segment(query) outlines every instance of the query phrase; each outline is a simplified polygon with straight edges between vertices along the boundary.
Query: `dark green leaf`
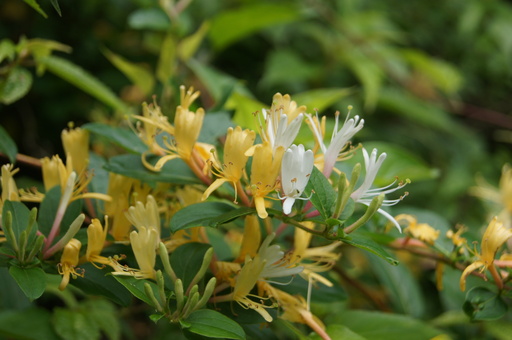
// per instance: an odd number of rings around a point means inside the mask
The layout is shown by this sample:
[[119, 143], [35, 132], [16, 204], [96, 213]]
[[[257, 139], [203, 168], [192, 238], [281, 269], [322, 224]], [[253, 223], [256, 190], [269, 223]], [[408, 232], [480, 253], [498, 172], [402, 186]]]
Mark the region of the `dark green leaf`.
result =
[[382, 258], [390, 264], [396, 266], [400, 262], [393, 258], [377, 243], [368, 235], [363, 235], [357, 231], [357, 234], [352, 234], [345, 236], [347, 237], [340, 240], [347, 244], [363, 249], [372, 253]]
[[37, 267], [27, 268], [22, 268], [15, 266], [10, 266], [9, 271], [10, 275], [15, 279], [19, 286], [25, 294], [30, 300], [34, 300], [40, 297], [43, 293], [46, 287], [46, 278], [45, 273], [42, 269]]
[[156, 8], [150, 8], [144, 9], [142, 8], [135, 11], [129, 16], [128, 20], [128, 24], [131, 28], [136, 29], [146, 29], [150, 30], [163, 31], [167, 30], [170, 26], [170, 21], [168, 17], [162, 9]]
[[8, 268], [4, 267], [0, 267], [0, 282], [2, 282], [2, 289], [0, 289], [0, 310], [20, 310], [29, 307], [31, 304], [30, 300], [27, 298], [19, 286], [10, 274]]
[[[272, 3], [253, 3], [244, 7], [222, 12], [215, 17], [212, 23], [209, 36], [212, 41], [213, 45], [216, 49], [222, 49], [264, 28], [293, 21], [299, 19], [299, 11], [295, 8], [289, 5], [276, 4]], [[258, 21], [253, 19], [258, 17]]]
[[104, 299], [89, 299], [84, 304], [85, 310], [89, 319], [96, 323], [101, 331], [107, 335], [108, 339], [112, 340], [116, 340], [120, 339], [121, 335], [121, 326], [119, 321], [118, 312], [116, 308], [111, 303]]
[[145, 283], [149, 283], [154, 293], [155, 297], [158, 296], [158, 288], [156, 284], [151, 281], [143, 279], [137, 279], [131, 276], [124, 276], [114, 275], [114, 278], [120, 283], [127, 289], [129, 290], [132, 295], [143, 301], [149, 305], [155, 307], [152, 302], [150, 298], [146, 295], [144, 285]]
[[17, 147], [15, 143], [6, 131], [1, 125], [0, 128], [0, 153], [4, 153], [9, 159], [10, 163], [15, 163], [16, 159], [16, 156], [18, 152]]
[[200, 142], [211, 144], [218, 144], [219, 140], [219, 137], [225, 136], [229, 127], [233, 127], [235, 124], [231, 121], [230, 116], [227, 112], [209, 112], [205, 116], [199, 139]]
[[330, 218], [333, 210], [336, 198], [336, 193], [327, 179], [316, 167], [313, 167], [313, 170], [311, 174], [310, 179], [304, 191], [304, 195], [310, 197], [311, 202], [320, 213], [323, 218], [326, 219]]
[[[159, 182], [179, 184], [199, 184], [200, 182], [187, 165], [180, 159], [175, 159], [170, 161], [165, 164], [160, 172], [153, 172], [145, 168], [141, 160], [141, 156], [131, 154], [112, 157], [105, 166], [106, 170], [129, 177], [138, 179], [151, 185], [153, 185]], [[154, 157], [148, 157], [149, 162], [156, 163], [156, 158]]]
[[[12, 217], [12, 227], [14, 235], [16, 240], [12, 240], [10, 233], [5, 233], [5, 236], [10, 244], [14, 242], [18, 243], [19, 237], [22, 232], [27, 229], [29, 218], [30, 212], [26, 206], [22, 203], [14, 201], [5, 201], [4, 204], [2, 214], [2, 225], [6, 225], [7, 212], [10, 212]], [[34, 227], [33, 234], [34, 234], [36, 229]]]
[[82, 128], [87, 130], [93, 133], [101, 136], [105, 138], [111, 142], [121, 147], [130, 152], [140, 154], [147, 151], [148, 147], [141, 141], [135, 133], [131, 130], [100, 123], [89, 123], [82, 126]]
[[50, 0], [51, 3], [54, 8], [59, 15], [60, 16], [62, 17], [62, 15], [59, 3], [58, 4], [58, 0]]
[[45, 18], [49, 17], [47, 15], [42, 9], [36, 0], [24, 0], [24, 2], [28, 4], [30, 6]]
[[0, 312], [0, 335], [6, 338], [11, 339], [36, 340], [57, 340], [61, 339], [53, 330], [51, 326], [51, 313], [45, 309], [39, 308], [28, 308], [28, 309], [17, 311], [6, 311]]
[[212, 246], [202, 243], [185, 243], [175, 250], [170, 257], [171, 265], [177, 276], [182, 280], [184, 289], [186, 290], [188, 286], [200, 268], [206, 251]]
[[212, 338], [239, 339], [245, 339], [245, 333], [239, 324], [217, 311], [206, 309], [194, 311], [186, 320], [187, 330], [194, 333]]
[[468, 291], [463, 307], [464, 312], [473, 320], [495, 320], [501, 318], [506, 314], [508, 307], [499, 294], [495, 293], [484, 287], [476, 287]]
[[7, 105], [11, 104], [26, 95], [30, 89], [32, 84], [32, 75], [27, 69], [20, 67], [13, 67], [10, 71], [4, 81], [0, 81], [0, 102]]
[[127, 113], [128, 109], [126, 105], [112, 92], [112, 90], [92, 75], [79, 66], [65, 59], [54, 56], [47, 56], [37, 59], [37, 62], [42, 65], [51, 72], [99, 100], [116, 110]]
[[229, 221], [236, 217], [246, 215], [250, 213], [247, 208], [241, 210], [241, 215], [238, 215], [234, 210], [239, 211], [237, 208], [230, 204], [219, 202], [203, 202], [190, 205], [178, 211], [172, 218], [170, 224], [172, 232], [193, 227], [202, 226], [206, 226], [215, 227], [221, 224]]
[[71, 310], [60, 308], [55, 308], [52, 319], [55, 330], [63, 339], [84, 340], [92, 340], [99, 339], [101, 334], [98, 325], [91, 321], [84, 312], [77, 310]]
[[[347, 300], [348, 297], [347, 294], [341, 285], [335, 284], [331, 287], [318, 283], [313, 286], [312, 289], [311, 301], [314, 302], [325, 303], [335, 301], [342, 301]], [[289, 294], [296, 295], [307, 296], [309, 287], [308, 283], [305, 279], [300, 276], [296, 276], [290, 283], [278, 287]], [[289, 282], [289, 277], [286, 277], [286, 280], [272, 279], [275, 281], [287, 283]], [[333, 279], [326, 275], [322, 275], [327, 277], [333, 283]]]

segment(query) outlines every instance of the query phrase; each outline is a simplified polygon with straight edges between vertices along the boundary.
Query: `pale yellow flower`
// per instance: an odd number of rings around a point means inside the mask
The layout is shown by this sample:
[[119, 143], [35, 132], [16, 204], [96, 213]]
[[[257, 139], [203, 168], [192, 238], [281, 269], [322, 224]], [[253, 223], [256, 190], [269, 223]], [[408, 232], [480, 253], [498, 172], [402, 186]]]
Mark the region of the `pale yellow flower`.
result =
[[18, 168], [14, 170], [14, 166], [11, 164], [6, 164], [1, 166], [1, 173], [0, 180], [2, 191], [0, 202], [0, 214], [1, 214], [3, 203], [8, 200], [11, 201], [20, 201], [20, 197], [19, 192], [17, 186], [13, 177], [19, 170]]
[[416, 218], [414, 216], [406, 214], [401, 214], [395, 217], [395, 219], [398, 223], [403, 222], [407, 222], [408, 226], [404, 231], [409, 234], [414, 238], [422, 241], [428, 244], [433, 244], [438, 237], [441, 231], [434, 228], [426, 223], [418, 223]]
[[[136, 202], [135, 206], [130, 206], [125, 214], [130, 223], [138, 229], [143, 226], [147, 228], [151, 228], [156, 230], [159, 236], [161, 231], [161, 225], [160, 216], [155, 198], [151, 195], [148, 195], [146, 199], [146, 206], [140, 201]], [[159, 238], [157, 242], [159, 243]]]
[[272, 106], [270, 111], [276, 111], [281, 112], [287, 115], [290, 122], [294, 120], [300, 114], [306, 113], [306, 106], [302, 105], [298, 106], [296, 102], [292, 100], [289, 94], [282, 95], [281, 93], [276, 93], [273, 98]]
[[60, 275], [63, 275], [62, 280], [59, 286], [59, 290], [64, 290], [68, 283], [69, 283], [70, 277], [76, 278], [78, 276], [83, 277], [83, 272], [77, 272], [76, 267], [79, 261], [79, 254], [81, 246], [81, 242], [76, 239], [71, 239], [65, 246], [62, 254], [60, 263], [58, 265], [58, 271]]
[[254, 215], [248, 215], [245, 219], [244, 233], [240, 250], [237, 262], [243, 262], [247, 256], [253, 257], [256, 255], [261, 242], [261, 233], [259, 221], [258, 217]]
[[73, 170], [79, 175], [86, 171], [89, 161], [89, 131], [79, 128], [71, 128], [68, 130], [62, 130], [61, 136], [63, 147], [66, 154], [70, 156], [73, 161]]
[[468, 266], [461, 275], [460, 282], [460, 287], [463, 292], [465, 290], [466, 278], [470, 274], [475, 270], [480, 268], [481, 273], [488, 268], [491, 272], [495, 271], [494, 264], [495, 257], [498, 250], [508, 239], [512, 237], [512, 230], [506, 228], [495, 216], [488, 226], [482, 238], [481, 247], [481, 253], [476, 253], [477, 260]]
[[[102, 256], [100, 255], [104, 247], [106, 240], [108, 229], [108, 219], [106, 216], [105, 221], [105, 227], [103, 227], [98, 219], [92, 219], [91, 223], [87, 229], [88, 240], [86, 253], [85, 258], [86, 261], [90, 262], [97, 267], [100, 268], [104, 267], [106, 265], [112, 267], [116, 271], [123, 270], [123, 266], [120, 265], [117, 261], [120, 257], [115, 258]], [[97, 264], [102, 265], [98, 267]]]
[[133, 188], [137, 180], [121, 175], [110, 172], [109, 176], [109, 182], [107, 192], [112, 198], [111, 202], [106, 202], [105, 207], [105, 214], [109, 216], [111, 220], [111, 233], [116, 241], [128, 241], [131, 225], [125, 214], [130, 205], [130, 196]]

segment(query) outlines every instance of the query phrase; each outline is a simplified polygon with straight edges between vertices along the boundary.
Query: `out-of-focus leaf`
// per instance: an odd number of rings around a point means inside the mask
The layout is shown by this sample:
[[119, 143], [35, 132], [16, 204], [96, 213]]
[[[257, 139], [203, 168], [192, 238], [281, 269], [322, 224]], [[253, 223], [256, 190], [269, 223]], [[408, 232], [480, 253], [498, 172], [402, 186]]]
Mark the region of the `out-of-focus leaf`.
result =
[[198, 141], [210, 144], [218, 144], [218, 138], [226, 135], [228, 127], [235, 127], [235, 123], [231, 121], [230, 116], [227, 112], [209, 112], [205, 116], [200, 136]]
[[151, 72], [145, 67], [141, 65], [131, 62], [107, 49], [104, 49], [104, 54], [114, 66], [118, 68], [121, 72], [147, 96], [151, 94], [154, 88], [155, 80]]
[[357, 233], [351, 234], [340, 240], [345, 243], [359, 248], [365, 250], [378, 256], [386, 261], [393, 266], [396, 266], [400, 263], [390, 255], [376, 242], [372, 238], [370, 234], [365, 234], [358, 231]]
[[[132, 154], [113, 156], [105, 166], [106, 170], [129, 177], [138, 179], [151, 185], [153, 185], [159, 182], [182, 184], [198, 184], [200, 182], [187, 165], [180, 159], [175, 159], [170, 161], [165, 164], [160, 172], [153, 172], [145, 168], [141, 160], [141, 156]], [[156, 158], [148, 157], [148, 159], [153, 160]]]
[[[175, 232], [179, 230], [200, 226], [212, 226], [214, 227], [222, 223], [222, 216], [226, 216], [230, 217], [227, 221], [233, 220], [233, 216], [230, 213], [238, 211], [243, 208], [238, 209], [230, 204], [219, 202], [202, 202], [200, 203], [193, 204], [183, 208], [174, 214], [171, 220], [171, 231]], [[246, 214], [251, 211], [243, 210], [243, 215]]]
[[390, 340], [403, 339], [430, 340], [443, 332], [419, 320], [407, 316], [388, 313], [365, 311], [347, 311], [336, 315], [328, 322], [331, 324], [339, 323], [347, 327], [352, 331], [361, 336], [368, 339]]
[[39, 340], [43, 339], [48, 340], [57, 340], [61, 339], [57, 335], [52, 328], [51, 319], [51, 313], [45, 309], [32, 307], [24, 310], [15, 311], [9, 310], [0, 312], [0, 335], [6, 338], [13, 339], [35, 340]]
[[158, 80], [163, 84], [167, 84], [173, 75], [176, 64], [176, 60], [177, 48], [175, 38], [170, 32], [165, 37], [163, 41], [161, 46], [159, 60], [157, 66], [156, 75]]
[[320, 213], [324, 219], [330, 218], [333, 210], [336, 198], [336, 194], [332, 186], [324, 175], [314, 166], [312, 172], [303, 194], [307, 197], [311, 197], [310, 200], [311, 202]]
[[468, 291], [463, 307], [464, 312], [474, 321], [479, 320], [495, 320], [501, 318], [506, 314], [508, 307], [499, 294], [495, 293], [484, 287], [476, 287]]
[[147, 150], [148, 148], [138, 137], [133, 131], [126, 129], [111, 126], [106, 124], [100, 123], [89, 123], [82, 126], [82, 128], [106, 138], [107, 139], [117, 145], [122, 147], [128, 151], [139, 154], [141, 154]]
[[178, 247], [172, 254], [170, 258], [171, 265], [177, 277], [181, 279], [183, 283], [183, 287], [187, 289], [193, 279], [201, 266], [206, 252], [211, 246], [207, 244], [193, 242], [195, 243], [186, 243]]
[[486, 331], [488, 332], [492, 335], [498, 340], [509, 340], [510, 336], [512, 333], [512, 324], [508, 321], [502, 320], [504, 321], [496, 321], [488, 322], [484, 323]]
[[7, 105], [11, 104], [16, 101], [20, 99], [27, 94], [30, 89], [32, 85], [32, 75], [27, 69], [18, 66], [11, 69], [7, 76], [4, 80], [0, 80], [0, 102]]
[[43, 293], [46, 287], [46, 278], [45, 273], [42, 269], [37, 267], [27, 268], [23, 268], [16, 266], [10, 266], [9, 271], [10, 275], [15, 279], [19, 286], [25, 294], [30, 300], [34, 300], [40, 297]]
[[374, 257], [368, 256], [370, 260], [371, 266], [374, 272], [381, 284], [387, 291], [396, 312], [403, 313], [418, 318], [424, 317], [425, 309], [425, 302], [418, 285], [418, 280], [414, 278], [410, 271], [405, 265], [389, 266], [383, 266], [382, 262]]
[[101, 331], [107, 335], [108, 339], [112, 340], [116, 340], [120, 339], [121, 335], [121, 328], [118, 316], [118, 310], [108, 301], [104, 299], [89, 299], [84, 304], [84, 308], [86, 312], [89, 319], [96, 323]]
[[[9, 273], [8, 268], [2, 266], [0, 269], [0, 282], [2, 282], [2, 288], [0, 291], [0, 310], [21, 310], [30, 306], [31, 302], [26, 296], [12, 276]], [[8, 255], [12, 256], [15, 254], [10, 254]], [[3, 251], [1, 251], [3, 255]], [[1, 324], [0, 327], [1, 330]]]
[[185, 38], [179, 43], [177, 51], [180, 58], [185, 62], [189, 60], [196, 52], [208, 31], [209, 27], [209, 22], [205, 21], [202, 24], [196, 32], [189, 36]]
[[51, 72], [99, 100], [112, 108], [126, 113], [128, 110], [127, 106], [105, 85], [100, 81], [89, 73], [77, 65], [67, 60], [53, 56], [49, 56], [38, 59], [37, 61]]
[[244, 331], [240, 325], [226, 316], [216, 311], [209, 309], [202, 309], [194, 312], [182, 323], [182, 327], [186, 328], [190, 332], [211, 338], [238, 339], [245, 339], [246, 337]]
[[58, 0], [50, 0], [51, 3], [54, 8], [59, 15], [60, 16], [62, 17], [62, 15], [59, 3], [58, 4]]
[[49, 17], [47, 15], [36, 0], [24, 0], [24, 2], [28, 4], [30, 6], [45, 18]]
[[308, 109], [308, 112], [314, 109], [321, 111], [337, 102], [339, 100], [351, 94], [353, 90], [349, 88], [325, 88], [323, 89], [319, 89], [311, 90], [293, 95], [292, 99], [297, 102], [298, 105], [306, 105]]
[[321, 71], [321, 66], [313, 63], [302, 60], [296, 52], [290, 49], [279, 49], [271, 52], [265, 65], [265, 71], [261, 80], [258, 86], [265, 87], [269, 87], [281, 85], [287, 85], [306, 81], [318, 75]]
[[162, 9], [156, 8], [142, 8], [135, 11], [129, 16], [128, 21], [128, 25], [133, 29], [145, 30], [166, 31], [170, 25], [170, 21], [168, 17]]
[[290, 5], [284, 5], [273, 3], [256, 2], [242, 7], [227, 11], [221, 12], [212, 22], [211, 28], [209, 35], [214, 47], [218, 50], [222, 49], [264, 28], [297, 20], [301, 17], [299, 10]]
[[422, 51], [409, 49], [403, 52], [405, 58], [417, 71], [421, 73], [423, 77], [431, 81], [433, 85], [442, 91], [448, 94], [454, 94], [459, 90], [462, 84], [462, 77], [455, 67], [441, 60], [429, 56]]
[[[369, 339], [358, 334], [354, 332], [347, 327], [343, 325], [329, 325], [326, 329], [327, 334], [329, 335], [331, 339], [355, 340], [369, 340]], [[315, 340], [320, 340], [321, 338], [316, 332], [308, 339]]]
[[14, 44], [11, 40], [7, 39], [2, 39], [0, 42], [0, 63], [5, 60], [12, 61], [14, 58], [16, 54], [16, 48]]
[[55, 308], [53, 313], [52, 322], [57, 333], [60, 336], [64, 339], [85, 340], [95, 340], [100, 338], [100, 331], [98, 325], [91, 321], [83, 311], [60, 308]]
[[[311, 302], [326, 303], [337, 301], [339, 302], [347, 300], [348, 296], [346, 292], [341, 285], [335, 284], [331, 287], [329, 287], [323, 284], [316, 284], [311, 287]], [[300, 276], [295, 276], [291, 282], [289, 282], [289, 276], [283, 281], [284, 285], [280, 286], [279, 288], [288, 293], [294, 295], [307, 296], [308, 292], [310, 288], [307, 280]], [[324, 274], [328, 280], [330, 277]], [[278, 279], [272, 279], [278, 281]]]
[[258, 101], [238, 92], [233, 92], [231, 96], [226, 103], [226, 108], [235, 110], [233, 121], [237, 124], [245, 128], [248, 128], [256, 131], [258, 128], [257, 118], [253, 114], [260, 111], [264, 108], [269, 107], [265, 105]]
[[[188, 65], [209, 91], [209, 94], [213, 97], [216, 102], [216, 109], [219, 110], [231, 94], [237, 83], [237, 79], [234, 78], [202, 63], [193, 59], [189, 59]], [[225, 108], [230, 109], [227, 104]]]
[[16, 156], [18, 152], [17, 146], [5, 129], [0, 125], [0, 152], [4, 154], [8, 157], [10, 162], [14, 164], [16, 160]]

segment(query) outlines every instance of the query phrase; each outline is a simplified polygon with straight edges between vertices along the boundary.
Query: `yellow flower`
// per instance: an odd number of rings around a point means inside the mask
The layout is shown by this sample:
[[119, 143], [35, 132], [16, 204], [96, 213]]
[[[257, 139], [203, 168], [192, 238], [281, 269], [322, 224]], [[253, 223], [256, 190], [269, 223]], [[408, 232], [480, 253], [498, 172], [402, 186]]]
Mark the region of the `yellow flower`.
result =
[[59, 287], [60, 290], [64, 290], [68, 283], [69, 283], [70, 277], [76, 278], [78, 276], [83, 277], [83, 272], [78, 273], [75, 268], [78, 264], [79, 260], [79, 254], [81, 246], [81, 242], [76, 239], [71, 239], [65, 246], [62, 254], [60, 263], [58, 265], [58, 270], [59, 274], [64, 276], [63, 277]]
[[255, 147], [251, 170], [251, 189], [257, 211], [260, 218], [266, 218], [268, 214], [265, 207], [264, 197], [274, 190], [276, 186], [276, 182], [281, 166], [281, 161], [285, 150], [281, 147], [277, 148], [274, 155], [272, 148], [268, 142], [264, 142], [263, 144], [260, 144]]
[[[123, 266], [120, 265], [115, 258], [107, 257], [109, 258], [100, 255], [103, 249], [106, 240], [108, 228], [108, 217], [105, 217], [105, 227], [103, 227], [98, 219], [92, 219], [92, 222], [87, 229], [88, 241], [87, 245], [87, 249], [85, 257], [86, 261], [90, 262], [97, 267], [101, 268], [106, 265], [111, 267], [117, 271], [122, 270]], [[98, 263], [103, 266], [99, 267], [95, 264]]]
[[14, 166], [11, 164], [6, 164], [1, 166], [1, 173], [0, 180], [2, 191], [0, 202], [0, 215], [2, 210], [4, 202], [8, 200], [11, 201], [20, 201], [19, 192], [13, 177], [19, 170], [18, 168], [14, 170]]
[[136, 181], [137, 180], [114, 173], [110, 173], [109, 177], [108, 194], [112, 197], [112, 201], [105, 203], [105, 214], [112, 218], [112, 222], [111, 233], [116, 241], [124, 241], [128, 240], [130, 229], [131, 231], [131, 224], [124, 213], [129, 209], [130, 194], [132, 189]]
[[414, 216], [406, 214], [401, 214], [397, 216], [396, 215], [395, 220], [399, 222], [404, 221], [408, 223], [408, 227], [404, 231], [409, 234], [414, 238], [422, 241], [428, 244], [433, 244], [438, 237], [439, 237], [440, 231], [435, 229], [426, 223], [417, 223], [417, 219]]
[[143, 103], [143, 116], [136, 115], [133, 117], [139, 120], [137, 123], [135, 130], [142, 142], [148, 146], [150, 152], [159, 155], [163, 154], [162, 148], [156, 141], [156, 136], [163, 132], [167, 133], [169, 135], [174, 135], [174, 127], [169, 122], [167, 116], [163, 115], [161, 109], [156, 102], [152, 104]]
[[241, 246], [237, 262], [243, 262], [247, 256], [254, 257], [257, 253], [259, 246], [261, 242], [261, 233], [259, 221], [258, 217], [254, 215], [248, 215], [245, 219], [245, 224], [243, 237]]
[[291, 100], [290, 95], [286, 94], [284, 96], [280, 93], [276, 93], [273, 98], [272, 106], [270, 111], [280, 111], [288, 116], [289, 122], [293, 121], [300, 113], [304, 114], [307, 108], [303, 105], [299, 106], [298, 107], [296, 102]]
[[482, 238], [481, 247], [481, 253], [476, 254], [478, 260], [469, 265], [462, 274], [460, 280], [460, 287], [462, 291], [464, 291], [467, 276], [475, 270], [479, 268], [482, 273], [485, 269], [490, 270], [493, 275], [498, 275], [494, 266], [494, 262], [495, 256], [498, 250], [512, 235], [512, 230], [506, 228], [495, 216], [488, 226]]
[[[455, 233], [451, 230], [447, 230], [446, 237], [452, 240], [452, 243], [457, 247], [461, 247], [466, 244], [467, 244], [467, 242], [466, 238], [460, 236], [464, 233], [465, 229], [464, 227], [460, 226], [456, 232]], [[462, 247], [461, 250], [463, 251]]]
[[[146, 205], [139, 201], [135, 205], [128, 208], [128, 212], [125, 213], [128, 220], [138, 229], [143, 226], [147, 228], [151, 228], [156, 230], [158, 235], [160, 235], [161, 229], [160, 216], [155, 198], [152, 195], [148, 195], [146, 201]], [[159, 239], [158, 237], [157, 243], [159, 243]]]
[[235, 193], [237, 192], [236, 183], [242, 178], [248, 158], [245, 154], [249, 148], [253, 145], [255, 138], [255, 132], [248, 129], [244, 130], [238, 125], [234, 130], [231, 126], [227, 132], [226, 142], [224, 146], [223, 163], [221, 164], [219, 160], [212, 161], [213, 172], [219, 177], [210, 185], [204, 193], [202, 199], [205, 200], [212, 192], [220, 187], [224, 182], [231, 182], [235, 189]]
[[62, 130], [61, 137], [62, 141], [64, 150], [67, 156], [65, 157], [71, 157], [73, 160], [73, 170], [79, 174], [85, 172], [89, 162], [89, 131], [83, 129], [79, 128], [71, 128], [68, 130]]

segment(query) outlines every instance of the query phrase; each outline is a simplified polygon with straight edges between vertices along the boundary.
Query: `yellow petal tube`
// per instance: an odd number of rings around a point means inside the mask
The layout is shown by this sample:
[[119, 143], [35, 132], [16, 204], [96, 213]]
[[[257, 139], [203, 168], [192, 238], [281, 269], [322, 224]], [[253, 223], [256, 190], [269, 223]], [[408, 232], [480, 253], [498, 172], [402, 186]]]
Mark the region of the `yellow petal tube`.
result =
[[73, 160], [73, 170], [79, 175], [85, 171], [88, 165], [89, 161], [89, 131], [79, 128], [77, 128], [62, 131], [61, 136], [62, 141], [64, 150], [66, 155], [70, 155]]
[[79, 254], [81, 246], [81, 242], [76, 239], [71, 239], [66, 245], [63, 250], [60, 263], [58, 264], [58, 268], [59, 274], [64, 275], [58, 289], [64, 290], [69, 282], [71, 276], [75, 279], [77, 275], [83, 277], [83, 273], [79, 273], [74, 269], [78, 265], [79, 259]]
[[303, 105], [299, 106], [298, 107], [296, 102], [291, 100], [291, 96], [287, 94], [283, 95], [280, 93], [276, 93], [273, 98], [272, 106], [270, 111], [281, 111], [288, 116], [288, 123], [292, 122], [300, 113], [305, 113], [307, 108]]
[[156, 273], [154, 269], [156, 258], [156, 244], [158, 237], [157, 230], [150, 228], [140, 227], [138, 231], [131, 232], [130, 236], [131, 246], [140, 269], [140, 273], [135, 273], [136, 278], [147, 278], [156, 279]]
[[175, 131], [174, 138], [175, 136], [176, 151], [182, 160], [189, 161], [191, 158], [192, 151], [200, 133], [205, 113], [203, 109], [199, 108], [196, 113], [195, 113], [178, 105], [176, 112], [175, 121], [174, 121]]

